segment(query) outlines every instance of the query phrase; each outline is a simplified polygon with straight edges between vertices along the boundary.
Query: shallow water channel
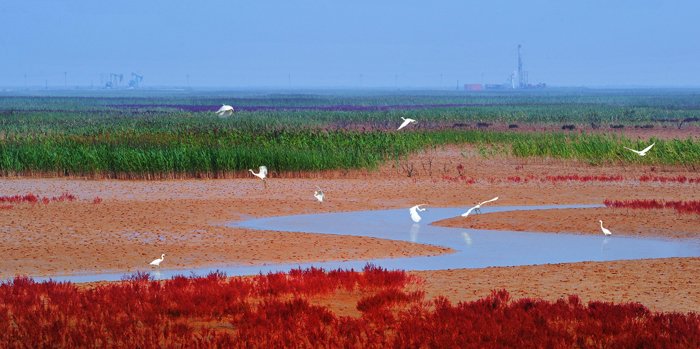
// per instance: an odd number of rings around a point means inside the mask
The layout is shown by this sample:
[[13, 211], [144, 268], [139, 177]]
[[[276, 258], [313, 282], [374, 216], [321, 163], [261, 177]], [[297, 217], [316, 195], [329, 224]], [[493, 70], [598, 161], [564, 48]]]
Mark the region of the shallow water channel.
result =
[[[328, 269], [347, 268], [361, 269], [369, 262], [389, 269], [428, 270], [466, 268], [480, 268], [494, 266], [511, 266], [592, 261], [700, 256], [700, 241], [680, 241], [614, 236], [615, 227], [607, 226], [614, 234], [610, 237], [602, 236], [597, 220], [591, 221], [591, 230], [601, 235], [580, 235], [484, 230], [430, 226], [432, 222], [458, 216], [465, 212], [466, 208], [429, 208], [420, 213], [423, 219], [420, 223], [414, 223], [410, 218], [408, 209], [402, 209], [299, 215], [264, 218], [228, 223], [229, 227], [296, 232], [301, 232], [364, 236], [444, 246], [454, 249], [456, 253], [434, 256], [357, 261], [247, 266], [236, 266], [192, 269], [188, 270], [144, 269], [157, 279], [168, 279], [176, 275], [204, 275], [212, 271], [219, 270], [230, 276], [254, 274], [288, 270], [299, 267], [305, 268], [311, 265]], [[550, 206], [484, 207], [482, 213], [523, 210], [600, 207], [600, 205], [558, 205]], [[124, 274], [98, 274], [96, 275], [60, 276], [51, 278], [57, 281], [83, 282], [120, 280]]]

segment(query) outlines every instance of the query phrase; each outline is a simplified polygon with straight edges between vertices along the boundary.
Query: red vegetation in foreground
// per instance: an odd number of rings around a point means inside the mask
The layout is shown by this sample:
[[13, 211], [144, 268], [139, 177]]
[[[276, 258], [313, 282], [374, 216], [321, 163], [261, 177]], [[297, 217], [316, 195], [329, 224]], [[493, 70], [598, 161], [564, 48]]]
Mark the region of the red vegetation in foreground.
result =
[[100, 204], [102, 201], [102, 199], [98, 197], [96, 197], [93, 201], [94, 204]]
[[[618, 304], [595, 302], [583, 306], [576, 295], [553, 302], [523, 298], [512, 302], [504, 289], [480, 300], [453, 305], [441, 296], [433, 301], [423, 301], [423, 291], [407, 292], [406, 285], [420, 286], [420, 281], [402, 271], [387, 271], [368, 264], [363, 273], [339, 270], [326, 272], [315, 268], [243, 278], [239, 277], [227, 278], [219, 272], [203, 277], [177, 277], [163, 282], [150, 280], [148, 274], [136, 274], [121, 282], [89, 289], [79, 289], [70, 283], [36, 282], [21, 276], [0, 285], [0, 348], [53, 347], [126, 347], [152, 348], [171, 347], [224, 348], [403, 348], [407, 347], [512, 348], [534, 347], [571, 348], [631, 347], [662, 348], [700, 347], [700, 319], [696, 313], [653, 313], [638, 303]], [[361, 317], [337, 316], [327, 308], [310, 304], [308, 297], [335, 292], [359, 292], [363, 297], [356, 303]]]
[[605, 207], [640, 209], [653, 209], [672, 208], [681, 213], [693, 213], [700, 214], [700, 201], [669, 201], [650, 199], [652, 200], [642, 199], [620, 201], [616, 200], [614, 201], [607, 199], [604, 201]]
[[[4, 196], [0, 196], [0, 203], [9, 203], [13, 204], [26, 203], [30, 203], [34, 205], [38, 203], [48, 204], [52, 202], [74, 201], [76, 199], [74, 195], [67, 193], [60, 195], [62, 196], [47, 198], [32, 194], [24, 195]], [[0, 207], [3, 209], [10, 209], [14, 206], [10, 205], [4, 205]]]

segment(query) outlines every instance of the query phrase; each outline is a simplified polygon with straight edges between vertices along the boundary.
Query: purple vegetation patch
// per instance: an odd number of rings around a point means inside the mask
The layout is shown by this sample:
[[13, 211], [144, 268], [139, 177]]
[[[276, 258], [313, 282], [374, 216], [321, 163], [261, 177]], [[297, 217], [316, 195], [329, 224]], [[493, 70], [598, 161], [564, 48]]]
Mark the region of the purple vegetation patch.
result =
[[[378, 111], [396, 109], [417, 109], [440, 108], [475, 107], [484, 105], [480, 104], [426, 104], [424, 105], [392, 105], [370, 106], [343, 105], [337, 106], [243, 106], [234, 106], [234, 110], [245, 111], [292, 111], [303, 110], [326, 111]], [[213, 112], [219, 109], [219, 105], [212, 106], [204, 105], [160, 105], [152, 104], [150, 105], [109, 105], [108, 107], [128, 109], [144, 109], [167, 108], [180, 109], [178, 110], [193, 112], [204, 112], [209, 111]]]

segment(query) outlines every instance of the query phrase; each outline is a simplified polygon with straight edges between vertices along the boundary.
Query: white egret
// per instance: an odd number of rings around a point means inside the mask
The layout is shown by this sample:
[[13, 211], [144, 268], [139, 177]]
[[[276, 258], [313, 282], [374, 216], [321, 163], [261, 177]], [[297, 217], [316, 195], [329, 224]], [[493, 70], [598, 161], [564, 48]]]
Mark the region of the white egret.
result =
[[162, 253], [161, 258], [153, 260], [154, 261], [150, 262], [150, 265], [156, 266], [160, 266], [159, 265], [164, 259], [165, 254], [163, 254]]
[[498, 199], [498, 197], [495, 198], [487, 201], [485, 201], [480, 203], [473, 207], [469, 209], [466, 213], [462, 214], [463, 217], [467, 217], [471, 212], [473, 209], [475, 212], [476, 213], [481, 213], [480, 208], [483, 204], [494, 201]]
[[323, 193], [321, 188], [317, 186], [318, 190], [319, 191], [314, 191], [314, 197], [319, 201], [319, 205], [324, 201], [325, 197], [324, 193]]
[[412, 207], [409, 209], [412, 220], [417, 223], [418, 222], [420, 222], [422, 218], [419, 216], [418, 211], [426, 211], [426, 209], [421, 209], [420, 206], [426, 205], [428, 204], [421, 204]]
[[405, 118], [401, 117], [404, 121], [397, 130], [399, 130], [403, 128], [409, 124], [410, 123], [416, 124], [417, 122], [416, 120], [408, 118]]
[[219, 118], [225, 118], [232, 115], [234, 111], [233, 107], [224, 104], [216, 113], [217, 113]]
[[626, 149], [627, 149], [636, 153], [640, 156], [645, 156], [648, 151], [655, 145], [655, 141], [654, 143], [641, 151], [639, 151], [625, 147], [622, 147]]
[[608, 229], [604, 228], [602, 222], [603, 224], [602, 220], [598, 221], [600, 222], [602, 231], [603, 232], [605, 236], [609, 236], [613, 234]]
[[266, 181], [265, 179], [268, 171], [266, 167], [267, 166], [260, 166], [259, 169], [259, 173], [254, 173], [252, 169], [249, 169], [249, 170], [253, 175], [258, 177], [262, 179], [266, 189]]

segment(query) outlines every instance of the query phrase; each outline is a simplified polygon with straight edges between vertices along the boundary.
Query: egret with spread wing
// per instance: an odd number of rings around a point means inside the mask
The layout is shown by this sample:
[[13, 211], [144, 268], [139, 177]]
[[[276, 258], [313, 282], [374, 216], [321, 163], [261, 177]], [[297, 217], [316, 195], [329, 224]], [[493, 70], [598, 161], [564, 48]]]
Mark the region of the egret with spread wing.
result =
[[319, 201], [319, 205], [321, 205], [325, 198], [325, 196], [321, 188], [317, 186], [318, 190], [319, 191], [314, 191], [314, 197]]
[[655, 145], [655, 141], [654, 143], [641, 151], [639, 151], [625, 147], [622, 147], [626, 149], [627, 149], [636, 153], [640, 156], [645, 156], [648, 151]]
[[498, 199], [498, 197], [495, 198], [487, 201], [485, 201], [480, 203], [473, 207], [469, 209], [466, 213], [462, 214], [463, 217], [467, 217], [471, 212], [473, 209], [475, 213], [481, 213], [480, 208], [483, 204], [494, 201]]
[[421, 209], [420, 206], [426, 205], [428, 204], [421, 204], [412, 207], [409, 209], [412, 220], [417, 223], [417, 222], [421, 221], [422, 218], [419, 216], [418, 211], [426, 211], [426, 209]]
[[397, 130], [399, 130], [403, 128], [409, 124], [410, 123], [416, 124], [417, 122], [416, 120], [408, 118], [405, 118], [401, 117], [404, 121], [399, 127]]
[[250, 172], [254, 175], [262, 179], [266, 189], [266, 181], [265, 179], [268, 172], [266, 166], [260, 166], [259, 169], [259, 173], [254, 173], [252, 169], [249, 169]]
[[234, 111], [233, 107], [224, 104], [216, 113], [217, 113], [219, 118], [225, 118], [232, 115]]

